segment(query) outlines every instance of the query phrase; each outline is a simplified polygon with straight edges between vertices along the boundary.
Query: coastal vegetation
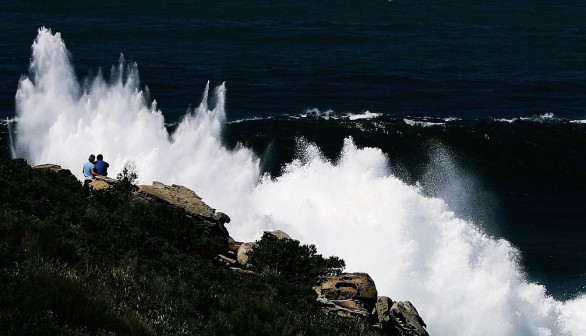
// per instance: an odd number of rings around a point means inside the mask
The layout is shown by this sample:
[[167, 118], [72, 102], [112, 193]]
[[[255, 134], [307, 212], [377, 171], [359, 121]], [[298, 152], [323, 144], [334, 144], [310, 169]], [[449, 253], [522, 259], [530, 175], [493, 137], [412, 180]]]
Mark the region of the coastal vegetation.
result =
[[178, 208], [169, 205], [144, 202], [132, 196], [132, 175], [120, 176], [120, 186], [106, 190], [94, 190], [84, 186], [70, 174], [46, 169], [34, 169], [21, 159], [6, 159], [0, 158], [0, 324], [3, 335], [377, 335], [366, 321], [325, 315], [315, 303], [316, 294], [310, 286], [323, 276], [339, 273], [344, 267], [343, 261], [335, 257], [323, 258], [312, 245], [302, 245], [292, 240], [279, 240], [268, 234], [256, 242], [258, 247], [249, 257], [255, 273], [233, 271], [217, 260], [218, 254], [226, 250], [226, 237]]

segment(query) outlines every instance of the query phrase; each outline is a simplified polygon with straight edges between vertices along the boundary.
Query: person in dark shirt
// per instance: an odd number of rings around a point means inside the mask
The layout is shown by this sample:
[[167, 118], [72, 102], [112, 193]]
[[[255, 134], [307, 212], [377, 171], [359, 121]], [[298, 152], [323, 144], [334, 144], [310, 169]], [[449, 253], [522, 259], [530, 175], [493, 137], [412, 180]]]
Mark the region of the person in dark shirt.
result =
[[103, 161], [103, 156], [102, 154], [98, 154], [97, 156], [97, 160], [94, 165], [95, 165], [95, 171], [97, 175], [106, 176], [107, 176], [107, 170], [109, 166], [109, 165], [107, 162]]

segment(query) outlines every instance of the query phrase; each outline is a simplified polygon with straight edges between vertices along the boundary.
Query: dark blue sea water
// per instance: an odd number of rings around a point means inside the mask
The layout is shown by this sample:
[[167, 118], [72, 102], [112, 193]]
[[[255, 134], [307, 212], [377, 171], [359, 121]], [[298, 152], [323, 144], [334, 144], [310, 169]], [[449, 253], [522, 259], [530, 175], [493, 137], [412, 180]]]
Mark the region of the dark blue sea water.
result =
[[14, 1], [4, 4], [0, 17], [4, 27], [0, 33], [0, 117], [13, 115], [13, 98], [18, 78], [28, 67], [29, 48], [38, 28], [44, 26], [63, 33], [79, 75], [83, 76], [101, 67], [107, 71], [121, 54], [139, 64], [142, 82], [148, 85], [170, 120], [177, 119], [195, 99], [208, 79], [213, 83], [226, 82], [229, 90], [228, 119], [302, 112], [308, 108], [331, 109], [339, 113], [368, 111], [388, 114], [474, 118], [490, 116], [530, 116], [553, 112], [557, 117], [585, 119], [586, 92], [584, 59], [586, 55], [586, 4], [561, 1], [499, 1], [490, 3], [478, 1], [324, 1], [168, 1], [163, 5], [155, 0], [128, 3], [79, 1]]
[[[21, 76], [28, 73], [32, 43], [42, 25], [62, 35], [79, 81], [96, 75], [101, 69], [106, 78], [123, 53], [126, 62], [137, 62], [142, 87], [148, 87], [149, 101], [156, 100], [171, 132], [188, 109], [198, 105], [207, 82], [213, 87], [226, 82], [224, 145], [231, 149], [243, 145], [258, 155], [262, 171], [279, 177], [285, 164], [294, 160], [299, 136], [316, 144], [327, 158], [335, 162], [343, 146], [343, 139], [351, 136], [357, 146], [379, 148], [389, 159], [392, 172], [407, 184], [421, 186], [425, 194], [446, 200], [458, 217], [472, 221], [494, 239], [505, 239], [519, 250], [519, 262], [529, 281], [544, 285], [548, 294], [561, 301], [577, 297], [586, 292], [586, 81], [586, 3], [562, 1], [321, 1], [219, 1], [151, 1], [129, 2], [14, 1], [2, 5], [0, 39], [0, 120], [15, 118], [15, 96]], [[10, 156], [6, 126], [0, 134], [3, 156]], [[439, 164], [447, 156], [458, 170]], [[360, 120], [367, 111], [378, 116]]]

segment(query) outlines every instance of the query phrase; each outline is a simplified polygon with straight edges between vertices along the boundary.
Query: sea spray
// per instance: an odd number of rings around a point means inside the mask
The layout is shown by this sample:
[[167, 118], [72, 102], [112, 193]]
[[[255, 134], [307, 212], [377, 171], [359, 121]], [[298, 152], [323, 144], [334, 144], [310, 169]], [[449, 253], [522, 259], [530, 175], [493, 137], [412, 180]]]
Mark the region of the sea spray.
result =
[[9, 119], [7, 118], [6, 122], [8, 137], [8, 144], [11, 158], [16, 158], [16, 152], [15, 148], [13, 131], [12, 124], [16, 122], [14, 119]]
[[209, 104], [209, 88], [205, 89], [200, 106], [187, 113], [172, 135], [165, 130], [163, 115], [154, 102], [149, 105], [139, 85], [136, 64], [126, 68], [122, 60], [108, 82], [100, 76], [89, 80], [83, 88], [79, 85], [60, 36], [41, 28], [34, 44], [30, 78], [21, 79], [16, 97], [17, 113], [19, 119], [16, 143], [17, 155], [28, 159], [30, 163], [58, 163], [81, 177], [81, 165], [88, 154], [101, 152], [110, 161], [112, 173], [118, 172], [126, 161], [136, 161], [141, 183], [149, 183], [154, 180], [184, 185], [196, 191], [210, 205], [232, 216], [229, 230], [236, 239], [249, 240], [260, 237], [262, 230], [280, 228], [305, 243], [315, 243], [321, 253], [340, 256], [347, 261], [347, 271], [366, 271], [374, 278], [380, 293], [398, 300], [411, 300], [424, 318], [432, 335], [583, 335], [586, 331], [586, 298], [582, 296], [571, 301], [561, 302], [547, 296], [543, 286], [527, 282], [518, 262], [518, 251], [505, 240], [492, 238], [472, 222], [458, 218], [442, 198], [425, 196], [420, 187], [407, 185], [392, 174], [387, 158], [381, 150], [374, 148], [358, 148], [350, 138], [345, 140], [342, 152], [336, 161], [327, 160], [316, 145], [299, 138], [296, 159], [284, 166], [280, 176], [260, 176], [259, 161], [248, 148], [240, 146], [228, 151], [222, 144], [221, 133], [225, 117], [226, 88], [222, 84], [211, 94], [216, 104]]
[[375, 280], [379, 291], [396, 299], [409, 299], [417, 306], [428, 324], [430, 332], [445, 335], [540, 335], [552, 330], [555, 335], [563, 330], [558, 320], [561, 307], [559, 303], [546, 296], [542, 286], [526, 282], [517, 262], [517, 252], [506, 240], [493, 240], [472, 224], [457, 218], [441, 199], [424, 197], [421, 190], [403, 183], [388, 172], [386, 159], [380, 150], [369, 148], [358, 149], [350, 139], [346, 139], [343, 151], [337, 162], [326, 161], [314, 145], [309, 144], [305, 153], [285, 168], [282, 175], [274, 179], [264, 178], [253, 194], [254, 204], [258, 212], [263, 212], [277, 225], [297, 237], [315, 242], [321, 252], [342, 256], [351, 271], [367, 271]]
[[437, 140], [431, 140], [426, 143], [428, 162], [427, 166], [418, 183], [424, 192], [428, 196], [441, 198], [449, 204], [451, 210], [458, 214], [460, 218], [472, 221], [489, 234], [496, 235], [500, 234], [499, 221], [499, 205], [494, 195], [489, 192], [476, 176], [470, 171], [463, 169], [457, 161], [456, 156], [450, 149]]
[[81, 180], [81, 166], [88, 155], [102, 153], [110, 165], [110, 172], [116, 174], [127, 161], [136, 161], [140, 183], [149, 183], [155, 180], [189, 186], [206, 197], [206, 201], [214, 205], [238, 209], [234, 203], [240, 196], [230, 190], [251, 190], [259, 178], [259, 161], [248, 149], [239, 147], [231, 151], [225, 149], [218, 140], [225, 119], [224, 104], [225, 89], [223, 85], [214, 90], [215, 106], [208, 107], [208, 87], [199, 107], [187, 113], [175, 132], [170, 137], [165, 127], [164, 118], [156, 103], [148, 104], [139, 85], [137, 64], [126, 66], [122, 57], [118, 66], [112, 68], [110, 82], [106, 81], [100, 74], [94, 78], [87, 80], [83, 90], [78, 85], [64, 45], [58, 33], [53, 34], [47, 29], [41, 28], [33, 46], [33, 55], [30, 68], [31, 76], [21, 79], [16, 97], [16, 109], [19, 116], [17, 146], [17, 155], [25, 158], [32, 164], [52, 162], [68, 168]]

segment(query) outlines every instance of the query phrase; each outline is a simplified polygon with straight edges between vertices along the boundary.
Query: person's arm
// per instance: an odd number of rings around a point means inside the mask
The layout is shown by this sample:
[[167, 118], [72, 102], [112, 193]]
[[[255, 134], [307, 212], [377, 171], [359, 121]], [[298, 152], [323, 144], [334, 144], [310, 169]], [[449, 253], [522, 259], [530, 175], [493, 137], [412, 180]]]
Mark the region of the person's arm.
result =
[[92, 165], [91, 169], [90, 167], [90, 172], [92, 176], [94, 176], [98, 175], [95, 170], [95, 165]]

